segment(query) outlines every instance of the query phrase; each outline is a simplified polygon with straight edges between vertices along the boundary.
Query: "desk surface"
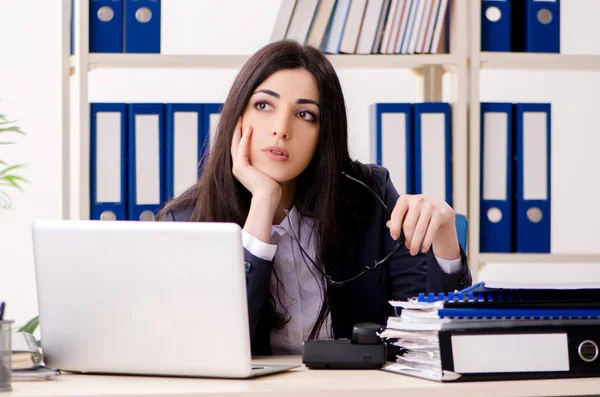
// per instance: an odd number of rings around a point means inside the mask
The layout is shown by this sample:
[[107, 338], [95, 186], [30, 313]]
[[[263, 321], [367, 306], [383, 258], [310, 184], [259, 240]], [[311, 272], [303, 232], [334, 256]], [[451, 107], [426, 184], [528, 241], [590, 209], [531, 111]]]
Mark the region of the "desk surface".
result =
[[[13, 381], [13, 392], [1, 394], [5, 396], [37, 396], [46, 397], [69, 396], [94, 397], [165, 396], [214, 396], [233, 395], [246, 396], [283, 395], [287, 397], [302, 396], [356, 396], [369, 394], [377, 397], [384, 396], [450, 396], [463, 397], [467, 395], [504, 396], [578, 396], [600, 394], [600, 378], [514, 381], [476, 382], [469, 382], [446, 384], [378, 370], [310, 370], [303, 366], [288, 372], [246, 380], [236, 380], [127, 376], [87, 375], [63, 374], [52, 380], [42, 381]], [[279, 356], [255, 361], [276, 364], [301, 364], [301, 356]]]

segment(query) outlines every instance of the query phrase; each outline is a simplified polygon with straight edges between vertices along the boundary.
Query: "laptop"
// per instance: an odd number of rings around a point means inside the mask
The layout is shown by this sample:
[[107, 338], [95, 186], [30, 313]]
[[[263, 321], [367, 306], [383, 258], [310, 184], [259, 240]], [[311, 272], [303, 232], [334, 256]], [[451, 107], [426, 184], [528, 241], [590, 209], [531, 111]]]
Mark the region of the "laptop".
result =
[[236, 224], [224, 223], [47, 220], [39, 220], [32, 225], [35, 270], [40, 320], [40, 329], [46, 366], [72, 372], [230, 378], [246, 378], [286, 371], [299, 365], [252, 365], [241, 227]]

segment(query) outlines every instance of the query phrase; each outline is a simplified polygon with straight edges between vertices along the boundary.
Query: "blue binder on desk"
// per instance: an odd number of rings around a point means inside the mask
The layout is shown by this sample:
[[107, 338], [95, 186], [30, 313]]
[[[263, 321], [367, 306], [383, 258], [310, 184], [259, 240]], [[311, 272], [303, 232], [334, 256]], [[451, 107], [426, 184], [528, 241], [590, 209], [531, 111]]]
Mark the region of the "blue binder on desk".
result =
[[204, 135], [203, 104], [166, 104], [166, 129], [165, 134], [166, 138], [165, 147], [166, 171], [165, 175], [166, 195], [166, 200], [176, 197], [197, 182], [199, 175], [200, 156], [205, 139]]
[[522, 0], [513, 2], [513, 50], [518, 51], [541, 53], [560, 53], [560, 0]]
[[508, 52], [511, 50], [511, 0], [482, 0], [481, 13], [481, 51]]
[[515, 245], [516, 253], [549, 253], [551, 249], [551, 104], [515, 104], [516, 143], [516, 160]]
[[513, 253], [513, 157], [513, 103], [481, 103], [481, 139], [480, 162], [481, 166], [480, 179], [480, 252]]
[[429, 194], [443, 199], [452, 207], [452, 169], [451, 110], [450, 103], [419, 103], [413, 105], [414, 139], [415, 179], [415, 194]]
[[161, 47], [161, 0], [125, 0], [125, 53], [160, 53]]
[[411, 103], [378, 103], [371, 106], [371, 136], [375, 138], [371, 145], [375, 147], [375, 162], [387, 168], [394, 185], [400, 195], [414, 193], [414, 170], [413, 147], [412, 108]]
[[89, 19], [89, 51], [93, 53], [123, 53], [123, 38], [124, 22], [123, 13], [124, 11], [123, 0], [90, 0]]
[[128, 210], [129, 220], [153, 221], [164, 200], [164, 166], [165, 162], [164, 149], [164, 104], [128, 104], [129, 119], [128, 138], [129, 157], [128, 161], [129, 179]]
[[121, 103], [91, 103], [90, 109], [90, 220], [127, 220], [126, 206], [127, 168], [126, 160], [127, 146], [126, 135], [127, 131], [126, 126], [127, 116], [126, 105]]

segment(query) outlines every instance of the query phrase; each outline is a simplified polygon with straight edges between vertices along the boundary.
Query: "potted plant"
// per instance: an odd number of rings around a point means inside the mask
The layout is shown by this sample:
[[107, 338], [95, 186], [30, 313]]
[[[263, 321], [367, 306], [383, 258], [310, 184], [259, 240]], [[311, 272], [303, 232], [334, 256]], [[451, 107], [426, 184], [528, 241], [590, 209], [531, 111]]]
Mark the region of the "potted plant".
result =
[[[24, 168], [23, 164], [11, 165], [8, 164], [0, 158], [0, 210], [10, 208], [12, 203], [10, 194], [9, 193], [11, 189], [16, 189], [23, 192], [22, 185], [29, 181], [17, 174], [20, 170]], [[14, 144], [15, 142], [3, 140], [5, 134], [11, 133], [24, 134], [24, 132], [16, 125], [14, 121], [9, 120], [6, 115], [0, 114], [0, 145], [5, 145]]]

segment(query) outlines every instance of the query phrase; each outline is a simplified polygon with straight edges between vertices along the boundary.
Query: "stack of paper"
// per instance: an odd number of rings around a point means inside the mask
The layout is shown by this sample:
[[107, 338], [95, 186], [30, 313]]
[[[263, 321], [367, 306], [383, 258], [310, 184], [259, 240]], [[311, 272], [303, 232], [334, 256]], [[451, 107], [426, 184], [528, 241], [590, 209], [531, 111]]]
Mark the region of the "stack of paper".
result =
[[[487, 284], [483, 282], [465, 290], [447, 294], [423, 294], [405, 301], [390, 301], [398, 315], [388, 318], [386, 328], [380, 335], [396, 355], [396, 363], [385, 366], [383, 370], [439, 381], [463, 380], [488, 377], [501, 378], [517, 378], [526, 371], [532, 379], [538, 373], [556, 372], [556, 377], [581, 376], [577, 371], [564, 370], [574, 366], [569, 361], [569, 355], [582, 355], [579, 351], [569, 352], [582, 344], [587, 349], [586, 341], [597, 336], [597, 328], [600, 324], [600, 289], [586, 285], [579, 288], [550, 288], [546, 285], [521, 289]], [[541, 358], [548, 351], [554, 352], [552, 357]], [[515, 362], [523, 363], [522, 368], [515, 366]], [[527, 363], [528, 356], [537, 358]]]

